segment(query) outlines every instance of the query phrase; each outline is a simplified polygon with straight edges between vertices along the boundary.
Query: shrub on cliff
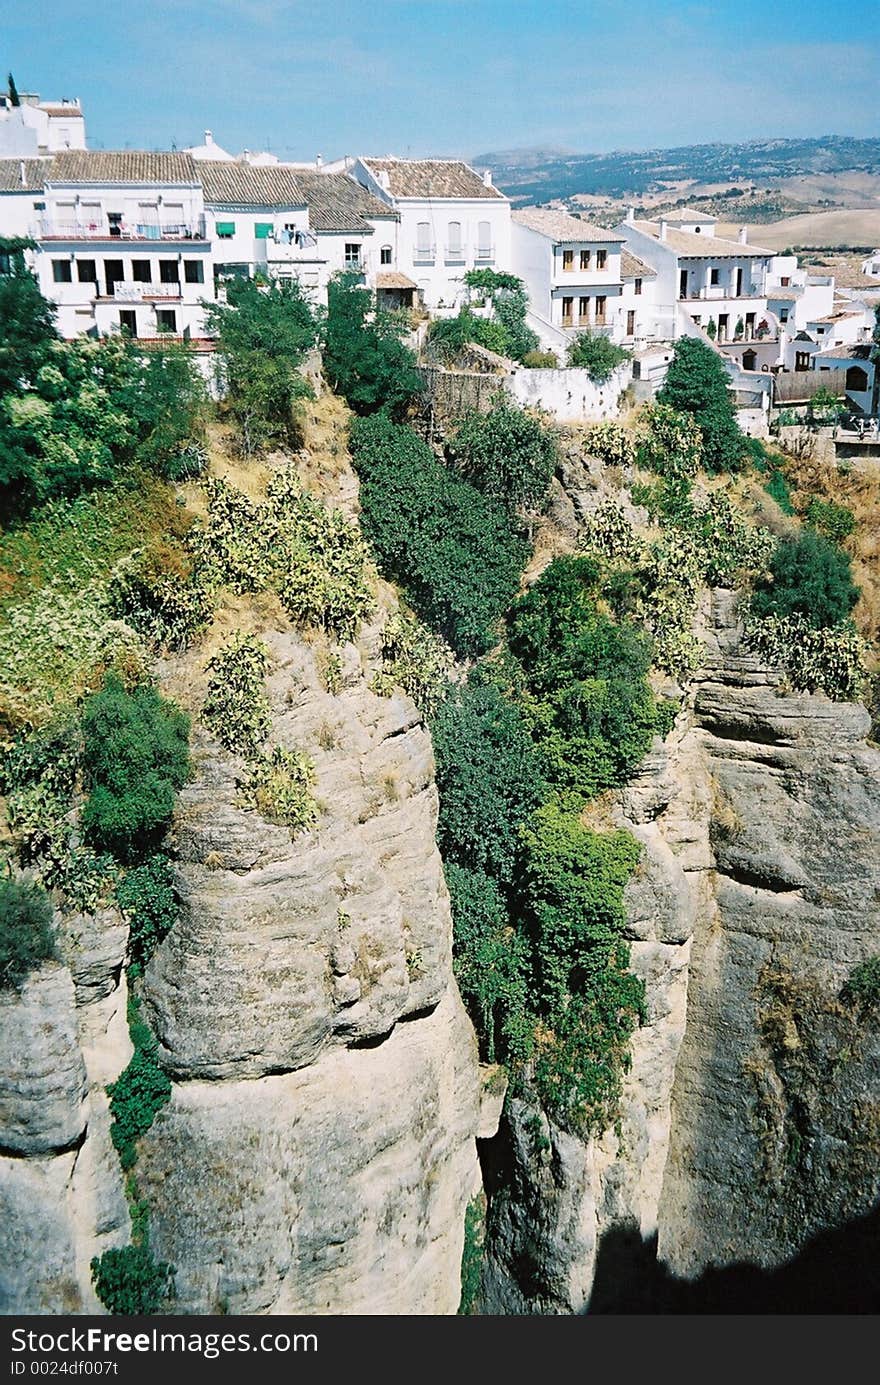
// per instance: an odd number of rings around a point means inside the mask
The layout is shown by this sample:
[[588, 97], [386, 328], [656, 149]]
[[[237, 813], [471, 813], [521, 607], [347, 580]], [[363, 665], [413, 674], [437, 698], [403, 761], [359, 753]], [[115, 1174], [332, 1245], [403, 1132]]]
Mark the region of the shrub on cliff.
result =
[[751, 608], [753, 616], [760, 619], [771, 615], [783, 618], [798, 616], [815, 629], [832, 628], [847, 620], [861, 593], [852, 580], [849, 557], [833, 543], [814, 531], [806, 530], [797, 536], [780, 542], [770, 560], [770, 577], [759, 582], [752, 597]]
[[430, 448], [409, 427], [394, 424], [383, 414], [355, 421], [350, 438], [352, 457], [361, 482], [361, 524], [386, 576], [401, 582], [412, 605], [421, 618], [443, 636], [458, 654], [472, 657], [490, 648], [497, 635], [497, 623], [515, 594], [527, 549], [505, 509], [437, 461]]
[[664, 384], [657, 396], [657, 402], [692, 416], [700, 429], [703, 443], [702, 464], [711, 472], [739, 470], [748, 454], [746, 441], [738, 425], [730, 395], [730, 383], [721, 358], [713, 349], [697, 339], [684, 337], [677, 342]]
[[401, 339], [406, 326], [392, 314], [374, 311], [372, 293], [358, 284], [358, 275], [349, 273], [332, 278], [328, 287], [328, 309], [323, 352], [324, 369], [333, 387], [357, 414], [367, 414], [381, 410], [395, 417], [400, 417], [423, 386], [414, 355]]
[[604, 384], [609, 380], [615, 369], [631, 358], [631, 353], [604, 336], [596, 335], [589, 331], [583, 331], [576, 336], [568, 346], [567, 357], [569, 367], [585, 368], [591, 381], [596, 384]]
[[109, 1249], [91, 1261], [91, 1275], [97, 1296], [111, 1315], [130, 1316], [143, 1316], [157, 1314], [173, 1293], [173, 1269], [168, 1263], [155, 1261], [148, 1242]]
[[103, 689], [86, 700], [82, 712], [83, 766], [91, 789], [82, 814], [84, 831], [95, 847], [107, 849], [124, 862], [135, 861], [155, 850], [171, 821], [175, 792], [183, 785], [189, 770], [189, 717], [150, 686], [143, 684], [128, 693], [116, 675], [108, 675]]
[[512, 509], [538, 507], [544, 499], [553, 474], [556, 458], [556, 445], [552, 434], [534, 417], [518, 406], [502, 399], [486, 413], [473, 410], [466, 415], [451, 438], [450, 451], [465, 478], [486, 494]]
[[0, 877], [0, 991], [18, 988], [30, 972], [44, 960], [55, 956], [54, 932], [52, 927], [53, 907], [48, 895], [36, 884], [25, 878], [14, 879]]

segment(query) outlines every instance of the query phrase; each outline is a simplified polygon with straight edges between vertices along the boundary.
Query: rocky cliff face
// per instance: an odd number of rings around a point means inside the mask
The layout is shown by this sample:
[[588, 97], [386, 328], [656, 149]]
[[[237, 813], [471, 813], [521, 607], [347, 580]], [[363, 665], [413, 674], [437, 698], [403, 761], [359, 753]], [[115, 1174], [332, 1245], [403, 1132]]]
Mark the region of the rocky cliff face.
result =
[[706, 661], [675, 730], [619, 798], [617, 819], [643, 843], [643, 860], [627, 891], [633, 969], [645, 980], [649, 1015], [634, 1044], [619, 1130], [586, 1144], [544, 1122], [538, 1137], [531, 1106], [511, 1101], [498, 1139], [483, 1147], [491, 1210], [486, 1301], [488, 1311], [566, 1313], [627, 1301], [627, 1280], [656, 1248], [667, 1273], [685, 1279], [736, 1261], [774, 1267], [791, 1258], [815, 1232], [863, 1214], [877, 1203], [880, 1058], [878, 1031], [839, 996], [852, 967], [878, 950], [880, 883], [880, 753], [864, 743], [870, 723], [864, 708], [786, 691], [779, 676], [743, 650], [731, 593], [714, 593]]

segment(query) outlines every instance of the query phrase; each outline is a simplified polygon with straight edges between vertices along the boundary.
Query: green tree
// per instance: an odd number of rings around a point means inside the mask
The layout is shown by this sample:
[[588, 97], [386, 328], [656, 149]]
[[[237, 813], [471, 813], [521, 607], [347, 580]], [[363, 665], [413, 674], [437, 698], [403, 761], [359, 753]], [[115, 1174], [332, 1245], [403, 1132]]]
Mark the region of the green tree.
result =
[[237, 279], [227, 286], [227, 303], [205, 305], [206, 328], [217, 337], [217, 351], [225, 373], [226, 399], [236, 427], [239, 446], [246, 457], [258, 454], [272, 446], [297, 440], [299, 406], [313, 393], [299, 368], [318, 336], [318, 318], [298, 283], [294, 279], [272, 280], [267, 286], [250, 279]]
[[13, 74], [9, 71], [7, 79], [8, 89], [8, 94], [11, 106], [15, 108], [21, 106], [20, 98]]
[[171, 820], [175, 791], [181, 787], [189, 771], [189, 717], [147, 684], [127, 692], [116, 675], [108, 675], [103, 690], [87, 698], [82, 711], [83, 763], [90, 789], [82, 817], [85, 834], [95, 846], [111, 851], [123, 862], [137, 861], [155, 851]]
[[521, 666], [528, 695], [527, 705], [546, 778], [556, 787], [587, 799], [609, 787], [623, 783], [650, 745], [658, 719], [647, 676], [651, 661], [650, 640], [634, 621], [614, 622], [597, 607], [599, 571], [591, 558], [564, 557], [554, 560], [539, 579], [513, 607], [508, 620], [508, 645]]
[[568, 346], [567, 357], [569, 366], [586, 369], [591, 380], [598, 385], [607, 382], [616, 368], [631, 358], [631, 353], [617, 345], [605, 336], [596, 335], [589, 331], [579, 332]]
[[359, 415], [382, 411], [394, 417], [402, 416], [413, 399], [423, 388], [414, 355], [401, 339], [405, 327], [401, 320], [390, 314], [375, 311], [371, 293], [359, 285], [357, 274], [334, 276], [328, 287], [328, 311], [324, 342], [324, 367], [333, 388], [344, 396], [350, 407]]
[[205, 456], [205, 425], [209, 402], [206, 385], [186, 344], [170, 344], [159, 349], [151, 349], [143, 365], [133, 411], [141, 437], [137, 452], [138, 460], [151, 469], [173, 480], [181, 480], [203, 471]]
[[468, 343], [475, 343], [500, 355], [509, 355], [510, 342], [506, 331], [502, 324], [492, 319], [478, 316], [464, 305], [455, 317], [432, 320], [427, 334], [432, 347], [442, 361], [452, 362]]
[[638, 449], [638, 459], [640, 464], [668, 480], [680, 483], [693, 477], [701, 464], [703, 447], [702, 432], [691, 414], [678, 412], [667, 404], [657, 403], [645, 409], [642, 419], [643, 430]]
[[37, 885], [25, 877], [16, 878], [0, 877], [0, 991], [19, 987], [31, 971], [44, 960], [55, 956], [55, 945], [53, 927], [53, 906], [47, 894]]
[[129, 926], [128, 960], [141, 971], [157, 946], [167, 934], [178, 917], [178, 903], [173, 884], [173, 871], [168, 857], [160, 853], [150, 857], [144, 864], [127, 871], [117, 889], [117, 900]]
[[470, 658], [487, 650], [496, 639], [499, 619], [514, 597], [527, 549], [505, 509], [437, 461], [431, 449], [408, 427], [393, 423], [385, 414], [357, 420], [351, 429], [350, 448], [361, 483], [361, 525], [386, 575], [401, 583], [414, 610], [460, 654]]
[[703, 443], [703, 465], [711, 472], [731, 471], [740, 469], [748, 454], [745, 439], [737, 423], [729, 391], [729, 382], [721, 357], [710, 347], [696, 338], [683, 337], [677, 342], [664, 384], [657, 396], [657, 401], [681, 413], [690, 414], [700, 427]]
[[848, 555], [820, 534], [808, 529], [797, 536], [780, 542], [770, 559], [770, 579], [759, 582], [751, 600], [751, 613], [760, 618], [772, 615], [781, 617], [800, 616], [815, 629], [836, 627], [846, 620], [859, 598], [860, 589], [853, 583]]
[[[492, 347], [519, 361], [539, 347], [539, 337], [526, 323], [528, 308], [528, 295], [522, 280], [510, 273], [486, 268], [470, 270], [464, 275], [464, 282], [468, 289], [491, 299], [494, 318], [493, 326], [501, 327], [505, 344], [503, 348]], [[483, 345], [491, 344], [484, 340]]]
[[32, 387], [40, 369], [51, 357], [53, 344], [59, 340], [55, 322], [55, 307], [42, 296], [36, 276], [25, 266], [22, 247], [16, 241], [15, 248], [8, 249], [13, 243], [0, 239], [0, 254], [8, 255], [8, 272], [0, 274], [0, 395]]
[[462, 473], [472, 484], [510, 508], [535, 508], [543, 502], [553, 474], [557, 453], [554, 437], [537, 419], [501, 396], [487, 413], [471, 410], [452, 435], [450, 446], [451, 453]]
[[493, 682], [471, 683], [452, 689], [431, 721], [441, 805], [437, 839], [445, 860], [478, 869], [509, 885], [513, 880], [519, 848], [520, 827], [539, 803], [544, 790], [528, 723], [519, 709]]
[[143, 1242], [106, 1250], [100, 1257], [94, 1257], [91, 1262], [91, 1275], [97, 1296], [110, 1314], [124, 1316], [146, 1316], [159, 1313], [173, 1293], [173, 1269], [168, 1263], [155, 1261], [147, 1241]]
[[525, 1057], [530, 1047], [533, 1019], [529, 1007], [530, 950], [527, 938], [512, 925], [502, 891], [494, 880], [483, 872], [446, 861], [445, 871], [453, 912], [455, 972], [462, 996], [470, 1012], [480, 1039], [481, 1053], [488, 1062]]

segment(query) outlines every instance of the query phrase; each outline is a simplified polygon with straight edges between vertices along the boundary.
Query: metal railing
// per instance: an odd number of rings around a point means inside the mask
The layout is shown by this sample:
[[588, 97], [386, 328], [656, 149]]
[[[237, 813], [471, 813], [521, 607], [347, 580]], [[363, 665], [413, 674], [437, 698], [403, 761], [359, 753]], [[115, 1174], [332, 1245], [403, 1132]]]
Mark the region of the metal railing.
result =
[[89, 220], [85, 219], [63, 220], [44, 218], [30, 228], [34, 239], [158, 241], [205, 240], [205, 225], [203, 220], [191, 223], [144, 224], [111, 223], [102, 219]]
[[116, 300], [130, 302], [139, 302], [150, 299], [176, 299], [182, 297], [182, 289], [179, 281], [154, 283], [141, 281], [116, 280], [113, 284], [113, 296]]

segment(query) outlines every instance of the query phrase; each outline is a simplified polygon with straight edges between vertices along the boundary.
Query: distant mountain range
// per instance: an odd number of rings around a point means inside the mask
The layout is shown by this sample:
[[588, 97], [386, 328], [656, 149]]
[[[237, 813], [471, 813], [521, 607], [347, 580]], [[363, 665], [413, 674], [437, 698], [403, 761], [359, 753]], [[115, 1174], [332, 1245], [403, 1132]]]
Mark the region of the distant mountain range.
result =
[[813, 139], [772, 139], [637, 151], [618, 151], [602, 154], [579, 154], [553, 149], [525, 149], [493, 152], [477, 155], [473, 163], [492, 167], [495, 184], [516, 202], [543, 202], [582, 193], [613, 197], [642, 196], [684, 179], [705, 182], [768, 181], [808, 174], [855, 171], [880, 175], [880, 138], [857, 139], [845, 136], [825, 136]]

